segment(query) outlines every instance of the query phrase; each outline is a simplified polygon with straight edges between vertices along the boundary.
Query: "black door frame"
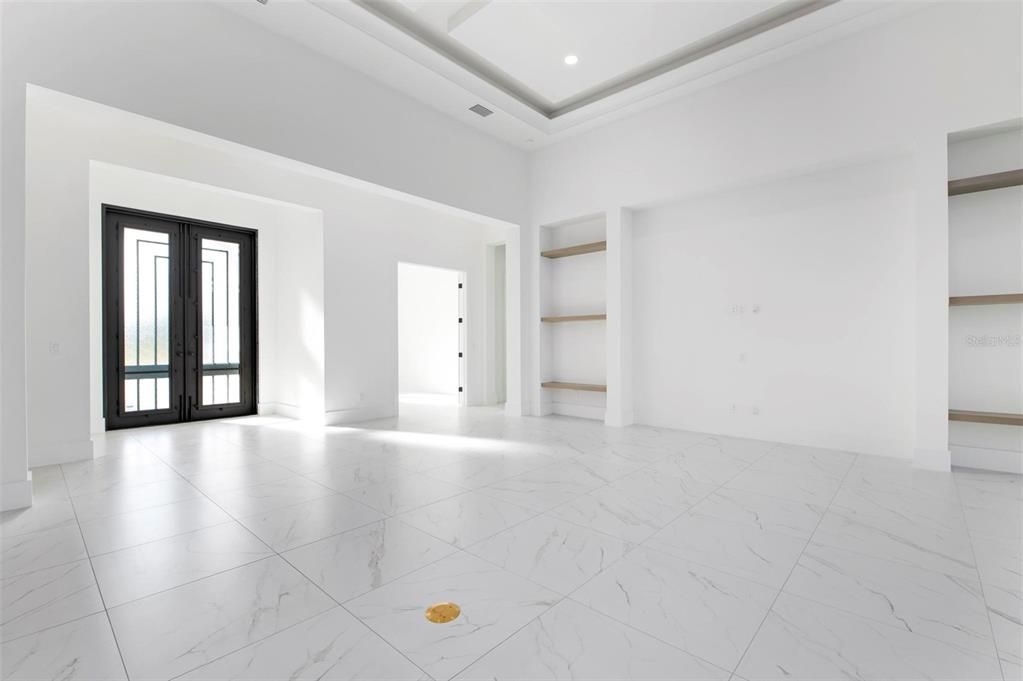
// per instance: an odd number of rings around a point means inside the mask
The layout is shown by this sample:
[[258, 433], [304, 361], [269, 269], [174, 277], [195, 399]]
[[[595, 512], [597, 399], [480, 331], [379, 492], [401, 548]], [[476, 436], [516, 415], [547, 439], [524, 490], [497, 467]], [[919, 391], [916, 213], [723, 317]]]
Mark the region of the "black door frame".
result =
[[[107, 204], [102, 204], [103, 410], [106, 430], [256, 414], [258, 400], [258, 243], [256, 230], [206, 221]], [[123, 313], [123, 265], [121, 220], [133, 221], [138, 228], [169, 233], [169, 250], [178, 256], [170, 258], [170, 360], [168, 370], [171, 394], [168, 409], [122, 413], [124, 398]], [[200, 254], [202, 237], [238, 243], [241, 285], [239, 319], [241, 325], [240, 372], [252, 378], [241, 382], [240, 403], [201, 406], [201, 259]]]

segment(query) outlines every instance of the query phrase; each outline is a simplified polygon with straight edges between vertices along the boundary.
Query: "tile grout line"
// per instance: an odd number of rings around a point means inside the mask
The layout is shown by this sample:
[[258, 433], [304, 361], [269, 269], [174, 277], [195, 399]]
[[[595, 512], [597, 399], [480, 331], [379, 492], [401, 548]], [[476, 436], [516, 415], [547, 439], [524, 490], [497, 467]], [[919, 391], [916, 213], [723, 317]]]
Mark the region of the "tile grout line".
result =
[[446, 678], [452, 679], [461, 674], [480, 661], [492, 652], [544, 615], [568, 598], [551, 589], [542, 587], [559, 596], [551, 605], [533, 617], [528, 620], [494, 645], [483, 652], [470, 662]]
[[[251, 535], [258, 541], [264, 545], [273, 555], [259, 560], [268, 560], [275, 557], [279, 559], [286, 564], [319, 591], [327, 598], [346, 611], [360, 624], [376, 635], [389, 646], [397, 652], [411, 664], [420, 670], [419, 665], [417, 665], [400, 651], [395, 648], [378, 633], [353, 614], [339, 602], [328, 593], [315, 581], [299, 569], [273, 547], [256, 534], [249, 528], [242, 523], [233, 515], [214, 501], [202, 490], [197, 487], [189, 480], [179, 473], [175, 471], [188, 484], [197, 490], [201, 496], [205, 498], [232, 519], [232, 521], [238, 525]], [[251, 642], [237, 649], [230, 651], [219, 657], [208, 661], [203, 664], [183, 672], [173, 678], [178, 678], [186, 674], [201, 668], [216, 661], [256, 644], [260, 643], [292, 627], [284, 627], [286, 628], [274, 632], [257, 640]], [[302, 619], [290, 626], [296, 626], [304, 623], [322, 614], [321, 612]], [[237, 567], [226, 570], [218, 574], [229, 572], [242, 566]], [[203, 577], [193, 581], [192, 583], [205, 579], [207, 577]], [[373, 523], [369, 523], [359, 527], [365, 527]], [[299, 502], [296, 506], [307, 502]], [[352, 499], [353, 502], [360, 503], [356, 500]], [[169, 591], [179, 587], [172, 587]], [[369, 509], [368, 505], [361, 504]], [[372, 522], [380, 522], [379, 520]], [[360, 528], [352, 528], [353, 530]], [[342, 494], [338, 493], [339, 497]], [[258, 560], [253, 562], [259, 562]]]
[[[71, 502], [72, 510], [74, 514], [76, 526], [77, 526], [94, 581], [101, 603], [106, 620], [124, 673], [125, 679], [130, 679], [123, 652], [115, 630], [113, 626], [111, 616], [101, 589], [89, 551], [85, 539], [74, 504]], [[70, 492], [64, 472], [62, 464], [59, 469], [64, 486], [69, 495], [70, 502]]]
[[[548, 587], [541, 585], [529, 578], [518, 576], [560, 596], [553, 604], [542, 612], [531, 618], [520, 627], [492, 647], [488, 649], [478, 656], [471, 662], [456, 672], [451, 678], [462, 673], [481, 660], [520, 632], [564, 601], [569, 600], [586, 608], [592, 610], [589, 606], [570, 597], [591, 582], [610, 568], [620, 563], [627, 555], [647, 541], [654, 535], [652, 535], [642, 542], [637, 543], [623, 555], [620, 559], [600, 570], [571, 591], [567, 594], [562, 594]], [[658, 641], [676, 650], [678, 650], [715, 668], [719, 669], [728, 674], [728, 670], [705, 659], [689, 651], [680, 648], [676, 645], [663, 640], [658, 637], [638, 629], [629, 624], [611, 616], [595, 611], [613, 621], [617, 622], [621, 625], [627, 628]], [[757, 461], [766, 456], [778, 446], [774, 445], [768, 451], [751, 461], [733, 476], [729, 477], [727, 480], [700, 499], [701, 501], [715, 492], [737, 476], [744, 472]], [[611, 485], [613, 481], [580, 495], [541, 514], [542, 515], [567, 504], [592, 492]], [[689, 506], [667, 523], [664, 527], [666, 527], [687, 513], [693, 506]], [[488, 560], [482, 559], [498, 568], [505, 570], [507, 569], [495, 564]], [[641, 468], [633, 472], [634, 473], [646, 468]], [[665, 458], [672, 456], [670, 452]], [[696, 446], [698, 443], [688, 446]], [[508, 571], [511, 575], [515, 573]]]
[[[236, 524], [251, 535], [268, 549], [273, 554], [244, 565], [251, 565], [264, 560], [269, 560], [275, 557], [279, 559], [285, 563], [299, 574], [313, 586], [322, 592], [327, 598], [336, 603], [323, 589], [306, 575], [296, 568], [271, 546], [242, 523], [234, 516], [208, 496], [205, 492], [197, 487], [181, 473], [165, 462], [163, 462], [167, 465], [183, 480], [189, 485], [193, 487], [201, 496], [220, 510]], [[176, 679], [234, 653], [261, 642], [291, 627], [286, 628], [263, 637], [247, 644], [246, 645], [227, 652], [223, 655], [200, 665], [184, 671], [180, 674], [174, 676], [172, 679]], [[307, 622], [323, 612], [321, 612], [302, 619], [291, 626], [295, 626]], [[244, 566], [235, 566], [235, 567], [222, 571], [216, 574], [225, 574]], [[189, 584], [195, 583], [214, 575], [209, 575], [191, 581]], [[164, 590], [162, 593], [168, 592], [185, 585], [180, 585]], [[164, 460], [157, 455], [162, 461]]]
[[[353, 618], [357, 624], [363, 626], [405, 659], [417, 669], [419, 669], [425, 674], [425, 670], [423, 670], [403, 653], [394, 646], [375, 630], [364, 622], [364, 621], [356, 616], [341, 603], [334, 598], [320, 585], [314, 580], [307, 575], [273, 547], [257, 535], [249, 528], [242, 523], [236, 518], [218, 505], [213, 500], [206, 497], [212, 503], [216, 505], [230, 517], [240, 526], [268, 548], [274, 555], [270, 557], [276, 557], [289, 566], [293, 570], [300, 575], [332, 602], [349, 614]], [[228, 652], [215, 660], [211, 660], [191, 670], [185, 671], [182, 675], [198, 669], [224, 657], [235, 653], [248, 647], [264, 641], [290, 628], [286, 628], [259, 639], [237, 649]], [[296, 626], [306, 622], [324, 613], [317, 613], [309, 617], [303, 619], [291, 626]], [[376, 520], [359, 527], [332, 536], [338, 536], [347, 532], [352, 531], [366, 527], [376, 522], [384, 522], [381, 520]], [[454, 553], [442, 557], [430, 563], [431, 564], [449, 556]], [[206, 496], [204, 492], [195, 487], [203, 496]], [[356, 503], [362, 503], [357, 500], [349, 499]], [[316, 542], [312, 542], [302, 546], [307, 546]], [[366, 507], [371, 508], [367, 504], [361, 504]], [[293, 550], [302, 547], [296, 547], [288, 550]], [[389, 515], [386, 519], [392, 519]], [[190, 485], [192, 483], [186, 480]], [[305, 502], [300, 502], [298, 505]], [[378, 509], [371, 509], [376, 511]], [[337, 664], [335, 663], [331, 668]]]
[[733, 676], [738, 675], [738, 670], [748, 654], [750, 649], [762, 630], [763, 626], [772, 613], [777, 602], [783, 593], [787, 584], [810, 544], [812, 543], [813, 538], [830, 509], [835, 499], [844, 485], [849, 474], [861, 457], [857, 454], [844, 473], [827, 506], [819, 518], [813, 530], [806, 540], [802, 549], [793, 564], [786, 578], [779, 588], [760, 623], [757, 627], [731, 672]]
[[[883, 557], [844, 547], [828, 545], [820, 545], [825, 548], [851, 554], [878, 561], [892, 562], [903, 566], [907, 566], [929, 574], [950, 577], [948, 573], [937, 569], [921, 567], [913, 563], [896, 558]], [[855, 619], [878, 624], [886, 628], [905, 631], [900, 627], [891, 624], [833, 604], [821, 601], [809, 596], [789, 593], [790, 596], [816, 604], [825, 608], [843, 613]], [[957, 645], [931, 635], [914, 631], [908, 631], [911, 635], [947, 645]], [[983, 587], [983, 581], [978, 574], [976, 582], [979, 586]], [[987, 611], [987, 603], [982, 594], [982, 605]], [[958, 490], [955, 499], [959, 503]], [[992, 642], [995, 643], [993, 633], [992, 626]], [[978, 651], [973, 650], [979, 655], [984, 655]], [[995, 647], [997, 657], [997, 644]], [[976, 564], [976, 556], [973, 560]]]
[[[456, 547], [456, 553], [463, 553], [467, 555], [475, 558], [492, 565], [497, 568], [506, 571], [510, 574], [534, 584], [537, 586], [557, 595], [558, 597], [549, 607], [544, 610], [528, 620], [520, 627], [516, 629], [507, 636], [490, 648], [486, 650], [470, 662], [463, 667], [457, 670], [451, 675], [447, 678], [453, 678], [459, 674], [463, 673], [466, 670], [489, 654], [498, 647], [502, 645], [509, 640], [514, 636], [544, 615], [555, 607], [562, 602], [568, 599], [568, 595], [563, 595], [556, 591], [538, 583], [531, 579], [514, 573], [501, 566], [494, 563], [484, 558], [468, 552], [465, 548], [460, 547]], [[523, 524], [528, 521], [533, 520], [544, 515], [547, 512], [540, 512], [533, 516], [513, 525], [506, 528], [494, 534], [487, 538], [488, 539], [512, 528]], [[452, 553], [428, 564], [420, 567], [406, 574], [396, 578], [387, 583], [392, 583], [403, 577], [418, 571], [436, 563], [440, 561], [450, 557], [457, 554]], [[395, 647], [384, 639], [384, 637], [377, 632], [359, 618], [349, 611], [343, 604], [339, 603], [340, 606], [350, 613], [354, 617], [358, 620], [368, 628], [379, 636], [383, 640], [389, 644], [392, 648]], [[491, 496], [484, 494], [482, 495], [491, 499], [495, 499], [498, 501], [505, 501]], [[556, 465], [563, 462], [556, 461], [547, 465]], [[484, 539], [474, 543], [469, 546], [472, 546], [481, 543]], [[361, 596], [357, 596], [345, 602], [349, 602]], [[510, 502], [504, 502], [512, 505], [517, 506], [519, 505]], [[517, 474], [504, 479], [509, 479], [516, 476], [521, 474]], [[583, 496], [589, 492], [586, 492], [578, 496], [580, 497]], [[538, 470], [544, 466], [542, 466], [532, 470]], [[535, 509], [524, 509], [527, 510], [532, 511]], [[606, 483], [604, 486], [611, 483]], [[471, 491], [478, 491], [476, 490], [468, 490]], [[575, 498], [579, 498], [574, 496], [573, 501]], [[531, 472], [530, 470], [525, 472]], [[494, 482], [489, 484], [495, 484]], [[570, 503], [569, 501], [564, 503]], [[524, 507], [519, 506], [521, 508]], [[398, 651], [399, 653], [402, 651]], [[440, 540], [439, 538], [436, 539]], [[408, 661], [412, 662], [411, 660]]]
[[996, 662], [1003, 681], [1007, 681], [1004, 665], [1002, 663], [1001, 654], [995, 633], [989, 604], [984, 586], [984, 581], [981, 575], [973, 543], [973, 538], [966, 515], [958, 482], [954, 474], [950, 471], [952, 478], [961, 517], [962, 517], [974, 564], [981, 596], [991, 635], [991, 640]]
[[[665, 555], [672, 555], [644, 545], [661, 531], [691, 512], [698, 505], [723, 488], [735, 478], [749, 470], [756, 463], [766, 457], [782, 445], [774, 444], [767, 451], [751, 460], [741, 467], [739, 471], [682, 511], [668, 522], [661, 528], [642, 541], [635, 544], [629, 553], [641, 547], [646, 550]], [[726, 673], [730, 674], [729, 680], [734, 673], [725, 668], [675, 644], [650, 633], [644, 631], [612, 615], [599, 611], [594, 611], [632, 630], [649, 637], [684, 653]], [[568, 594], [564, 598], [587, 608], [593, 610], [589, 605], [573, 598], [576, 593], [603, 573], [606, 569], [595, 575]], [[697, 564], [761, 586], [767, 586], [758, 582], [700, 562], [683, 559]], [[616, 565], [622, 561], [616, 561]]]
[[[950, 572], [928, 565], [921, 565], [902, 558], [878, 555], [874, 553], [868, 553], [863, 550], [845, 547], [845, 546], [829, 544], [820, 544], [825, 547], [877, 560], [883, 560], [896, 563], [900, 565], [912, 567], [921, 571], [931, 574], [948, 576]], [[830, 511], [832, 507], [853, 513], [858, 512], [854, 509], [840, 505], [829, 504], [827, 511]], [[965, 565], [967, 570], [976, 568], [976, 565]], [[969, 528], [964, 527], [968, 539]], [[888, 494], [886, 491], [881, 493]]]
[[[456, 550], [409, 572], [401, 575], [362, 594], [357, 595], [343, 602], [337, 600], [323, 587], [292, 563], [284, 556], [278, 553], [277, 556], [324, 594], [329, 599], [351, 616], [357, 625], [361, 625], [378, 638], [386, 645], [400, 655], [417, 669], [430, 676], [430, 675], [404, 653], [377, 631], [363, 620], [353, 613], [345, 604], [383, 587], [419, 570], [435, 564], [460, 552], [457, 548]], [[325, 671], [322, 676], [326, 675]], [[275, 635], [280, 632], [275, 632]]]
[[[261, 543], [268, 548], [271, 553], [275, 555], [282, 555], [263, 540], [244, 524], [242, 520], [246, 518], [251, 518], [260, 514], [255, 514], [243, 516], [236, 516], [231, 513], [218, 504], [201, 489], [196, 486], [192, 481], [157, 454], [153, 452], [140, 443], [140, 445], [155, 456], [171, 470], [174, 472], [175, 476], [183, 481], [197, 493], [195, 497], [185, 498], [154, 506], [131, 510], [98, 517], [86, 522], [100, 521], [105, 519], [122, 516], [149, 510], [155, 508], [161, 508], [180, 503], [186, 503], [197, 498], [204, 498], [223, 512], [229, 519], [214, 524], [196, 528], [182, 532], [173, 534], [132, 545], [95, 554], [90, 554], [86, 544], [86, 557], [60, 563], [12, 576], [13, 577], [20, 577], [44, 570], [51, 569], [68, 565], [85, 560], [90, 560], [94, 558], [131, 550], [143, 546], [181, 537], [211, 529], [231, 524], [237, 524]], [[320, 500], [333, 497], [340, 497], [373, 511], [381, 514], [383, 517], [354, 527], [313, 540], [304, 544], [297, 545], [293, 547], [289, 547], [287, 551], [296, 550], [324, 540], [328, 539], [360, 529], [367, 527], [375, 523], [379, 523], [388, 520], [396, 520], [411, 528], [429, 535], [429, 533], [412, 525], [406, 521], [401, 519], [400, 515], [413, 512], [430, 505], [455, 498], [474, 491], [473, 489], [463, 488], [463, 491], [452, 497], [448, 497], [405, 511], [398, 515], [392, 515], [384, 513], [358, 500], [348, 496], [342, 492], [332, 489], [333, 493], [322, 497], [317, 497], [285, 506], [269, 509], [266, 513], [273, 511], [277, 511], [298, 506]], [[259, 558], [197, 578], [174, 586], [137, 597], [123, 603], [120, 603], [112, 607], [119, 607], [157, 594], [162, 593], [214, 576], [256, 563], [272, 556], [269, 555]], [[77, 518], [77, 513], [74, 507], [73, 497], [69, 496], [68, 501], [71, 506], [80, 535], [82, 534], [80, 523]], [[259, 486], [263, 484], [271, 484], [275, 481], [264, 482], [232, 489], [244, 489]], [[157, 480], [146, 483], [140, 483], [140, 485], [151, 484], [177, 479], [173, 476], [162, 480]], [[62, 482], [67, 491], [67, 484], [63, 477], [63, 471], [60, 467], [61, 465], [57, 463], [58, 468], [62, 476]], [[509, 502], [503, 502], [521, 509], [537, 513], [531, 509], [528, 509]], [[43, 628], [39, 631], [47, 630], [65, 623], [66, 622]], [[537, 514], [516, 524], [520, 524], [536, 517], [541, 514]], [[446, 544], [450, 544], [441, 538], [430, 536]], [[463, 547], [451, 545], [457, 551], [463, 550]], [[236, 468], [242, 468], [247, 466], [243, 465], [223, 470], [233, 470]], [[34, 534], [45, 530], [36, 530], [38, 531], [23, 533], [24, 534]], [[291, 471], [295, 473], [295, 477], [306, 477], [297, 472]], [[411, 573], [403, 573], [399, 578]], [[68, 621], [75, 621], [82, 618], [76, 618]], [[22, 638], [26, 635], [24, 635], [15, 638]], [[95, 572], [93, 568], [93, 573], [95, 578]], [[367, 486], [378, 483], [371, 483]], [[95, 491], [93, 494], [100, 493]], [[489, 500], [494, 498], [487, 497]], [[47, 528], [50, 529], [59, 529], [57, 528]], [[98, 579], [96, 582], [98, 588]]]
[[[545, 517], [551, 520], [568, 523], [570, 525], [592, 532], [601, 536], [612, 538], [631, 546], [621, 558], [603, 568], [589, 578], [580, 585], [567, 594], [560, 594], [552, 589], [536, 582], [529, 578], [516, 575], [525, 580], [533, 583], [559, 596], [547, 609], [531, 618], [524, 624], [513, 632], [507, 637], [477, 657], [459, 672], [463, 672], [470, 667], [475, 664], [516, 635], [535, 621], [566, 600], [573, 600], [573, 602], [581, 605], [581, 607], [590, 607], [571, 598], [571, 595], [599, 576], [615, 566], [629, 554], [634, 549], [647, 544], [660, 530], [656, 531], [646, 538], [639, 542], [630, 542], [614, 535], [603, 532], [571, 520], [565, 519], [554, 515], [554, 511], [574, 502], [583, 497], [593, 493], [598, 490], [613, 486], [617, 482], [623, 478], [643, 470], [651, 470], [653, 463], [640, 465], [640, 467], [624, 476], [607, 481], [603, 484], [591, 490], [588, 490], [576, 496], [569, 500], [556, 505], [544, 511], [538, 512], [515, 503], [506, 501], [497, 497], [491, 497], [483, 493], [480, 493], [478, 488], [468, 487], [464, 487], [455, 483], [447, 483], [456, 487], [460, 487], [462, 491], [452, 496], [440, 499], [418, 506], [412, 508], [399, 514], [382, 514], [384, 517], [378, 520], [371, 521], [359, 526], [347, 529], [341, 532], [335, 533], [294, 547], [288, 548], [285, 552], [299, 549], [305, 546], [361, 529], [374, 523], [381, 522], [385, 520], [395, 520], [399, 521], [403, 524], [432, 537], [433, 535], [429, 532], [416, 527], [402, 518], [402, 516], [422, 509], [429, 506], [463, 496], [467, 494], [475, 494], [479, 493], [487, 498], [498, 502], [512, 505], [530, 511], [533, 515], [509, 526], [502, 529], [492, 535], [476, 541], [463, 547], [454, 545], [439, 537], [434, 538], [455, 549], [452, 553], [437, 559], [394, 578], [376, 588], [385, 586], [403, 578], [404, 577], [450, 557], [455, 556], [461, 553], [468, 555], [493, 565], [502, 570], [507, 569], [480, 556], [470, 553], [468, 549], [481, 543], [497, 535], [541, 517]], [[272, 555], [268, 555], [264, 558], [261, 558], [208, 575], [196, 579], [174, 587], [140, 597], [136, 600], [160, 593], [178, 588], [212, 576], [222, 574], [275, 556], [279, 557], [282, 561], [298, 572], [320, 590], [331, 601], [354, 618], [356, 621], [378, 637], [405, 659], [419, 669], [418, 665], [416, 665], [403, 653], [392, 645], [375, 630], [352, 613], [344, 603], [338, 601], [332, 597], [318, 584], [296, 567], [279, 551], [268, 544], [241, 522], [240, 517], [228, 512], [222, 507], [210, 498], [206, 493], [201, 490], [189, 479], [158, 455], [155, 455], [158, 459], [174, 471], [177, 476], [183, 479], [192, 488], [196, 489], [200, 497], [203, 497], [226, 514], [226, 516], [239, 525], [252, 535], [262, 544], [268, 548]], [[803, 550], [801, 551], [787, 577], [775, 595], [775, 597], [764, 618], [761, 622], [738, 662], [735, 668], [731, 671], [731, 676], [737, 678], [737, 670], [745, 657], [767, 619], [770, 615], [778, 599], [779, 599], [799, 562], [815, 536], [825, 516], [834, 506], [835, 499], [844, 487], [848, 479], [851, 472], [861, 457], [857, 454], [852, 462], [840, 479], [838, 487], [825, 507], [813, 530], [810, 534], [803, 546]], [[770, 454], [770, 452], [775, 451], [782, 445], [778, 444], [774, 444], [767, 451], [746, 463], [742, 469], [733, 476], [704, 495], [701, 496], [686, 507], [664, 525], [661, 529], [668, 526], [677, 521], [681, 518], [688, 515], [694, 515], [698, 509], [700, 505], [706, 503], [709, 498], [725, 487], [736, 477], [749, 469], [762, 459]], [[359, 505], [364, 506], [380, 514], [380, 511], [362, 502], [358, 499], [349, 496], [345, 493], [323, 485], [335, 493], [324, 496], [297, 502], [284, 507], [280, 507], [266, 512], [268, 514], [280, 509], [299, 506], [317, 501], [317, 500], [340, 496]], [[556, 465], [574, 462], [579, 464], [585, 466], [582, 460], [593, 455], [594, 450], [565, 459], [556, 459], [550, 463], [501, 479], [505, 480], [540, 469], [546, 466]], [[243, 646], [242, 647], [224, 654], [216, 659], [217, 660], [249, 647], [259, 644], [263, 641], [291, 628], [323, 614], [324, 613], [318, 613], [294, 624]], [[109, 610], [106, 606], [105, 600], [102, 595], [102, 591], [96, 578], [95, 569], [92, 563], [93, 556], [89, 555], [87, 550], [86, 553], [87, 558], [90, 562], [90, 567], [93, 571], [93, 575], [97, 588], [100, 592], [101, 602], [103, 603], [104, 611], [107, 614], [108, 622], [113, 630], [109, 615]], [[204, 528], [199, 528], [195, 530], [191, 530], [167, 537], [155, 540], [153, 542], [161, 541], [162, 540], [194, 533], [217, 526], [215, 525]], [[77, 525], [84, 544], [84, 534], [81, 526], [81, 522], [77, 515], [77, 511], [72, 501], [71, 503]], [[288, 468], [287, 470], [292, 470], [296, 476], [308, 479], [317, 484], [322, 484], [299, 471]], [[664, 644], [679, 650], [698, 659], [703, 659], [685, 650], [664, 641], [660, 641]], [[656, 637], [636, 629], [627, 623], [618, 622], [628, 628], [638, 631], [655, 640], [660, 640]], [[68, 482], [62, 467], [60, 470], [65, 490], [69, 491], [68, 486]], [[777, 499], [785, 499], [785, 497], [777, 496], [755, 492], [748, 492], [751, 494], [756, 494], [767, 497]], [[970, 536], [971, 546], [971, 551], [973, 554], [974, 563], [976, 563], [976, 554], [973, 550], [971, 532]], [[210, 660], [195, 668], [198, 669], [215, 661], [216, 660]], [[282, 465], [271, 459], [264, 459], [264, 460], [277, 465]], [[349, 602], [358, 598], [366, 594], [361, 594], [344, 602]], [[118, 651], [120, 655], [119, 643], [116, 638], [116, 634], [114, 634], [115, 643], [118, 647]], [[139, 545], [116, 550], [118, 551], [125, 550], [129, 550]], [[254, 485], [249, 485], [246, 487], [253, 487], [268, 483], [257, 483]], [[387, 480], [376, 483], [370, 483], [364, 487], [376, 484], [381, 484]], [[989, 625], [993, 627], [991, 621], [990, 612], [988, 613]], [[964, 513], [961, 501], [960, 499], [960, 512]], [[671, 457], [670, 453], [658, 461]], [[122, 666], [125, 666], [123, 655], [121, 655]], [[103, 554], [97, 554], [97, 557], [101, 555], [106, 555], [113, 552], [107, 552]], [[66, 563], [60, 565], [66, 565], [77, 561], [70, 561]], [[244, 517], [252, 517], [259, 514], [252, 514]], [[217, 525], [226, 524], [230, 521], [225, 521]], [[187, 674], [195, 670], [190, 670], [182, 673]], [[718, 665], [711, 665], [715, 668], [721, 669]], [[423, 471], [423, 475], [428, 475], [428, 471]], [[740, 578], [755, 582], [745, 577]], [[649, 547], [645, 546], [649, 550], [656, 550]], [[495, 484], [501, 480], [490, 483]], [[141, 545], [147, 544], [151, 542], [145, 542]], [[858, 555], [871, 555], [861, 553]], [[246, 445], [239, 444], [242, 448]], [[838, 611], [842, 608], [834, 608]], [[131, 513], [136, 511], [130, 511], [126, 513]], [[691, 446], [696, 445], [687, 445], [687, 448]], [[612, 617], [608, 618], [617, 621]], [[969, 529], [967, 526], [967, 531], [969, 534]], [[361, 464], [355, 464], [356, 467]], [[53, 568], [58, 566], [49, 566]], [[986, 607], [986, 598], [984, 600]], [[999, 665], [1002, 660], [999, 659]], [[73, 498], [69, 497], [69, 501]], [[91, 616], [87, 614], [85, 617]], [[870, 619], [859, 617], [862, 619]], [[734, 576], [740, 577], [739, 575]]]
[[[687, 503], [686, 507], [646, 538], [638, 542], [626, 542], [633, 545], [629, 552], [643, 545], [656, 534], [688, 513], [699, 504], [714, 494], [762, 458], [778, 447], [774, 445], [765, 453], [757, 457], [741, 468], [738, 472], [691, 503]], [[684, 454], [685, 449], [675, 453], [669, 453], [655, 462], [644, 464], [634, 471], [581, 494], [542, 512], [541, 515], [551, 514], [558, 509], [569, 505], [599, 490], [611, 488], [615, 484], [628, 477], [641, 472], [658, 473], [652, 466], [678, 454]], [[592, 531], [624, 541], [628, 541], [594, 528], [586, 528]], [[663, 474], [677, 481], [685, 479], [669, 474]], [[587, 527], [573, 521], [563, 519], [580, 527]], [[703, 443], [694, 443], [686, 447], [698, 446]], [[561, 520], [561, 516], [552, 516]]]
[[[859, 458], [860, 458], [858, 454], [856, 456], [847, 468], [845, 472], [839, 480], [839, 485], [835, 493], [832, 497], [831, 501], [825, 507], [822, 511], [813, 532], [811, 532], [803, 548], [804, 552], [812, 539], [812, 538], [816, 531], [816, 528], [819, 527], [820, 522], [831, 508], [835, 499], [837, 495], [843, 488], [845, 481], [848, 477], [849, 472], [850, 472]], [[715, 492], [728, 483], [726, 482], [717, 488], [707, 495], [706, 495], [693, 504], [689, 507], [685, 509], [675, 518], [671, 520], [671, 524], [678, 517], [687, 513], [691, 513], [697, 506], [711, 496]], [[602, 489], [611, 485], [615, 482], [613, 481], [608, 483], [600, 488], [596, 488], [576, 497], [572, 500], [563, 503], [553, 507], [552, 508], [542, 512], [538, 515], [546, 515], [555, 509], [559, 508], [583, 496], [585, 496], [598, 489]], [[745, 470], [752, 466], [756, 461], [766, 456], [769, 451], [772, 451], [781, 445], [776, 445], [766, 453], [755, 459], [749, 463], [747, 465], [744, 469]], [[569, 524], [575, 525], [599, 534], [605, 534], [598, 531], [587, 528], [574, 523], [573, 524], [571, 520], [567, 520]], [[781, 594], [784, 590], [784, 588], [788, 581], [787, 578], [786, 582], [775, 596], [775, 601]], [[776, 497], [772, 495], [760, 495], [765, 496], [771, 498], [780, 499], [784, 499], [784, 497]], [[479, 661], [484, 656], [490, 652], [489, 650], [476, 660], [471, 665]], [[533, 620], [530, 620], [530, 622], [523, 626], [528, 626]], [[688, 654], [694, 654], [687, 651], [684, 651]], [[561, 600], [567, 599], [569, 597], [567, 596]], [[624, 541], [619, 538], [615, 537], [620, 541]], [[621, 623], [627, 626], [630, 626], [625, 623]], [[643, 540], [642, 544], [648, 540]], [[793, 570], [796, 568], [794, 563]], [[791, 578], [792, 571], [790, 571], [790, 576]], [[770, 607], [768, 610], [768, 614], [769, 616]], [[735, 672], [732, 672], [732, 675], [735, 675]], [[752, 494], [761, 494], [759, 493], [751, 493]], [[538, 516], [534, 516], [534, 518], [529, 519], [534, 519]], [[523, 521], [524, 524], [528, 519]], [[541, 616], [536, 616], [538, 617], [533, 619], [539, 618]], [[869, 555], [867, 554], [860, 554], [861, 555]], [[501, 567], [497, 564], [498, 568]], [[556, 518], [558, 516], [552, 516]], [[557, 519], [563, 519], [562, 517]], [[798, 563], [798, 557], [796, 562]], [[841, 609], [840, 607], [835, 609]], [[604, 535], [607, 536], [612, 536], [610, 535]], [[577, 600], [573, 602], [578, 602]], [[762, 627], [763, 622], [761, 622]], [[757, 635], [754, 635], [754, 639], [755, 637]], [[742, 662], [742, 659], [739, 661]], [[737, 473], [737, 475], [739, 474], [741, 473]], [[801, 552], [800, 558], [802, 554]], [[758, 630], [759, 633], [759, 627]], [[517, 524], [520, 525], [522, 524]], [[505, 531], [500, 531], [503, 532]], [[501, 533], [496, 533], [499, 534]], [[936, 640], [938, 639], [933, 639]], [[751, 642], [752, 644], [752, 639]], [[744, 655], [745, 657], [745, 652]], [[738, 665], [737, 668], [738, 670]]]

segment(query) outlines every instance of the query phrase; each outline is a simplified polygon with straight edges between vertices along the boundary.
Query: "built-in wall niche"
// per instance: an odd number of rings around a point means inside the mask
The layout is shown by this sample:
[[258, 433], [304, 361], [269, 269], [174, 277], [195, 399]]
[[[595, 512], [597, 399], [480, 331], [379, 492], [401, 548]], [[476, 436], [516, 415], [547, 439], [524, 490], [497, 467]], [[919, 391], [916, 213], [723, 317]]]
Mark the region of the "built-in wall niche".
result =
[[602, 419], [605, 415], [607, 372], [606, 336], [607, 290], [606, 223], [604, 214], [567, 221], [541, 227], [540, 232], [540, 327], [540, 359], [543, 412]]
[[1021, 473], [1023, 469], [1023, 233], [1023, 127], [1018, 123], [950, 135], [949, 142], [949, 440], [953, 465]]

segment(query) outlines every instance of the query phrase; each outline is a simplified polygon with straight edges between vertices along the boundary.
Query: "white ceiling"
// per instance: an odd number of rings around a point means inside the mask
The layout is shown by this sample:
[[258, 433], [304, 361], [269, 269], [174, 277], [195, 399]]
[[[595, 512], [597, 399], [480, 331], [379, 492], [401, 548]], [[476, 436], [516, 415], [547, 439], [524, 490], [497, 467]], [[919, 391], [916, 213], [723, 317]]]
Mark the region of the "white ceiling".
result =
[[[876, 0], [610, 0], [603, 2], [576, 0], [270, 0], [266, 5], [252, 2], [227, 1], [225, 7], [367, 74], [446, 113], [523, 148], [534, 148], [793, 54], [836, 37], [902, 13], [919, 4]], [[477, 102], [497, 112], [485, 119], [467, 111]], [[564, 56], [578, 55], [577, 65], [565, 65]]]
[[[474, 13], [448, 32], [451, 37], [555, 106], [576, 95], [654, 62], [683, 47], [727, 28], [781, 3], [768, 0], [745, 1], [607, 2], [515, 2], [495, 0], [484, 4]], [[574, 66], [564, 64], [564, 56], [572, 54], [580, 59]], [[433, 7], [426, 2], [415, 14], [417, 19]]]

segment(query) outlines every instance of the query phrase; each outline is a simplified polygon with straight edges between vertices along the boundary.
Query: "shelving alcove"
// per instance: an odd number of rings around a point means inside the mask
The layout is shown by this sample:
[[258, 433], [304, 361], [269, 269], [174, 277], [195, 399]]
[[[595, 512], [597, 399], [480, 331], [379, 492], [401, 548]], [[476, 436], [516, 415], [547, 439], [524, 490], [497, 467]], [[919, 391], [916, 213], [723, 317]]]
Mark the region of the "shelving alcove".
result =
[[953, 465], [1018, 473], [1023, 471], [1023, 348], [1019, 345], [1023, 324], [1023, 126], [1019, 123], [949, 135], [949, 242], [949, 441]]

